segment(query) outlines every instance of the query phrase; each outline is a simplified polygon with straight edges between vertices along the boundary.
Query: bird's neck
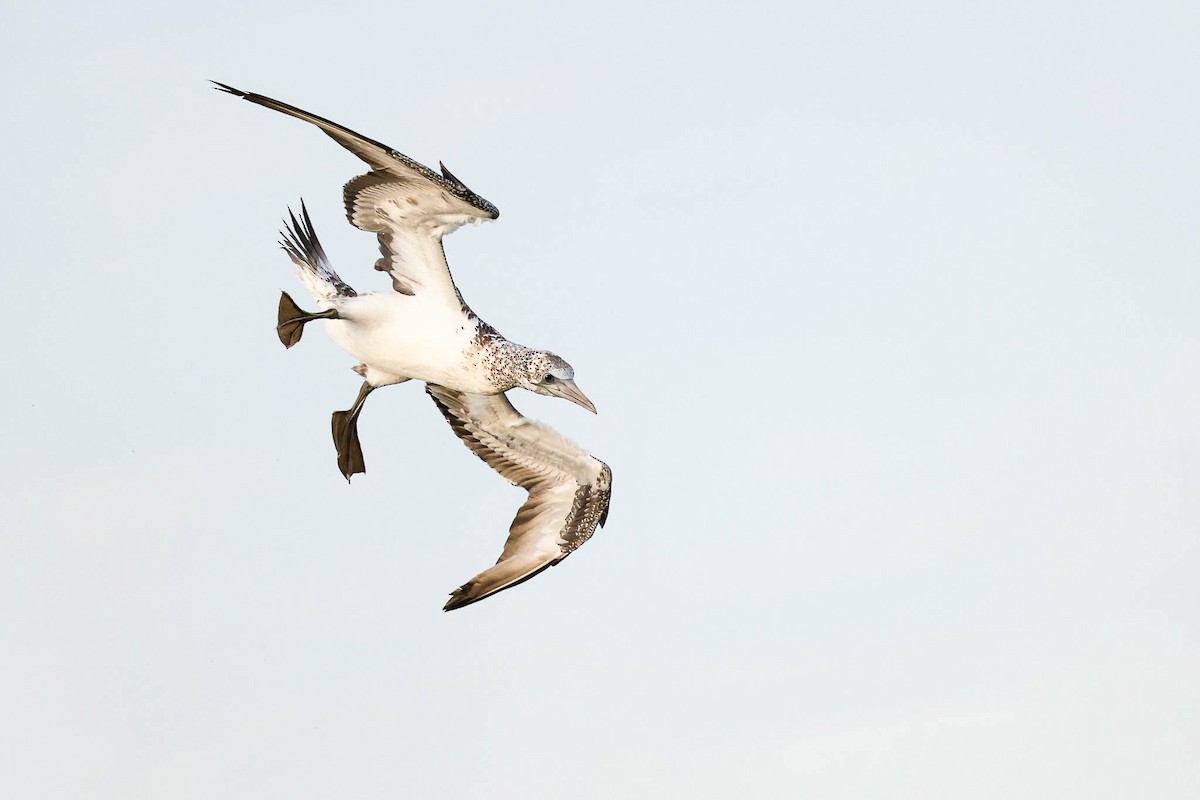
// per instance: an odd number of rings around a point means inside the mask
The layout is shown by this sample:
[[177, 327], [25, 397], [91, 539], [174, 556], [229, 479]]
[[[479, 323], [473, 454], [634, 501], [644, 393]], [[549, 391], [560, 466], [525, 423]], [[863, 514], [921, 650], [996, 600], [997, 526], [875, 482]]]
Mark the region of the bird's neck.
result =
[[536, 351], [507, 339], [496, 330], [481, 320], [477, 320], [477, 330], [476, 337], [481, 347], [489, 381], [501, 391], [506, 391], [521, 385], [521, 380], [528, 372], [528, 366]]

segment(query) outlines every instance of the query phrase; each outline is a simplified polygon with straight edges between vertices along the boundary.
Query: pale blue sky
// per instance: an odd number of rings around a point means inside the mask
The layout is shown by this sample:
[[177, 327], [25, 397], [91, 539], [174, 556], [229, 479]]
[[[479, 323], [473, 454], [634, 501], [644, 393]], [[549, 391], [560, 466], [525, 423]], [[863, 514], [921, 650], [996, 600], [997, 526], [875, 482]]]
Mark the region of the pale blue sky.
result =
[[[45, 3], [7, 10], [0, 36], [3, 166], [4, 446], [0, 452], [0, 796], [16, 798], [617, 798], [1193, 798], [1200, 789], [1200, 236], [1199, 9], [1194, 3], [796, 3], [559, 5], [239, 2], [176, 7]], [[339, 187], [364, 167], [313, 128], [208, 89], [209, 77], [305, 107], [453, 172], [502, 210], [501, 220], [446, 240], [457, 281], [474, 309], [512, 338], [565, 355], [600, 414], [522, 392], [513, 402], [606, 459], [616, 473], [609, 526], [567, 562], [519, 588], [450, 615], [440, 610], [446, 594], [495, 558], [521, 495], [468, 454], [416, 384], [374, 394], [361, 422], [369, 473], [348, 487], [337, 474], [327, 416], [354, 399], [353, 362], [316, 330], [286, 353], [272, 333], [278, 289], [299, 289], [275, 236], [284, 209], [303, 195], [336, 268], [358, 289], [381, 288], [373, 239], [343, 222]]]

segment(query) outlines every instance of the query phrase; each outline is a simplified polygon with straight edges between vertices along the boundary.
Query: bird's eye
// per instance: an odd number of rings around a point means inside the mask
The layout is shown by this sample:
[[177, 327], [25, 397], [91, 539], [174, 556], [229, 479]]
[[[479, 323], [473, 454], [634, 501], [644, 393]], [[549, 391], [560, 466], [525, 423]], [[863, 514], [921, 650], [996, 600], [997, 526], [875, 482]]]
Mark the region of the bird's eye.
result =
[[546, 374], [542, 379], [541, 383], [547, 383], [547, 384], [555, 382], [556, 378], [553, 374]]

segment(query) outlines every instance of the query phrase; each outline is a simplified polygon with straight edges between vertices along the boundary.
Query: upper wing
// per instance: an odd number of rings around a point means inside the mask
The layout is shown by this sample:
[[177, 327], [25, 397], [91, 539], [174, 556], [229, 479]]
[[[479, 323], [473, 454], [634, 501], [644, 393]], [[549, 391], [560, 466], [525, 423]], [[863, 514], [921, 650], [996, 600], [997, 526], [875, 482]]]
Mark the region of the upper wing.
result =
[[373, 169], [386, 172], [398, 177], [422, 181], [447, 193], [461, 202], [464, 214], [485, 219], [496, 219], [499, 215], [498, 209], [491, 203], [475, 194], [440, 164], [441, 175], [403, 154], [377, 141], [368, 138], [338, 124], [290, 105], [262, 95], [246, 92], [213, 80], [219, 89], [254, 103], [314, 124], [332, 138], [369, 164]]
[[375, 264], [376, 269], [391, 274], [393, 289], [403, 294], [436, 297], [442, 302], [466, 307], [451, 276], [442, 244], [442, 237], [469, 221], [480, 222], [484, 217], [464, 213], [465, 204], [420, 179], [399, 177], [389, 171], [372, 171], [348, 181], [343, 190], [347, 219], [357, 228], [377, 234], [382, 257]]
[[589, 539], [606, 520], [611, 492], [611, 469], [546, 426], [524, 418], [503, 395], [479, 395], [462, 393], [428, 383], [426, 389], [456, 433], [477, 456], [507, 479], [530, 493], [511, 524], [508, 538], [498, 562], [453, 592], [444, 610], [458, 609], [530, 578], [547, 567], [559, 562]]
[[405, 294], [416, 294], [423, 289], [438, 294], [446, 302], [462, 303], [448, 271], [440, 239], [465, 223], [496, 219], [500, 214], [495, 206], [472, 191], [442, 165], [439, 174], [396, 150], [326, 119], [265, 96], [247, 92], [213, 81], [219, 89], [257, 104], [314, 124], [340, 144], [371, 165], [373, 171], [349, 181], [343, 189], [348, 221], [361, 229], [377, 233], [383, 257], [375, 266], [392, 274], [394, 289]]

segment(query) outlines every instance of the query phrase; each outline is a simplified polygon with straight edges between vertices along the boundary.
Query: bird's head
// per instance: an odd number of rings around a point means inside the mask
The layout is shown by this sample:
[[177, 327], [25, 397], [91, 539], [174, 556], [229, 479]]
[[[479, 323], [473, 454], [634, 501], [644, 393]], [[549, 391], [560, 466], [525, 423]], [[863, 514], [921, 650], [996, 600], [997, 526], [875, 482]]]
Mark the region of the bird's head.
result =
[[530, 358], [526, 360], [524, 373], [519, 379], [520, 385], [524, 388], [543, 395], [563, 398], [577, 404], [593, 413], [597, 413], [595, 407], [574, 382], [574, 370], [563, 358], [545, 351], [533, 351]]

